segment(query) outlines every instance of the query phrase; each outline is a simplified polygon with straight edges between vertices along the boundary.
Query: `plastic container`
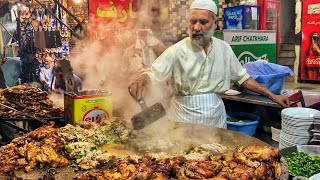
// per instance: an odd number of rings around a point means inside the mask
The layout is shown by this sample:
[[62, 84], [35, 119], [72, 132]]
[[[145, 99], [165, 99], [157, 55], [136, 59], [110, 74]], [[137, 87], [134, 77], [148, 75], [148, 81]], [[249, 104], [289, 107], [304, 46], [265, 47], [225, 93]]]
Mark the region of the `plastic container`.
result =
[[227, 121], [227, 129], [242, 133], [247, 135], [252, 136], [255, 134], [257, 126], [258, 126], [260, 119], [260, 117], [256, 115], [251, 113], [241, 112], [231, 112], [233, 113], [228, 113], [229, 116], [232, 117], [236, 118], [240, 120], [239, 122], [233, 122]]
[[294, 75], [294, 74], [291, 69], [285, 66], [277, 65], [278, 64], [269, 63], [265, 61], [259, 60], [259, 61], [247, 63], [244, 66], [250, 76], [254, 79], [260, 84], [266, 88], [270, 91], [275, 94], [280, 94], [282, 90], [285, 80], [286, 75]]

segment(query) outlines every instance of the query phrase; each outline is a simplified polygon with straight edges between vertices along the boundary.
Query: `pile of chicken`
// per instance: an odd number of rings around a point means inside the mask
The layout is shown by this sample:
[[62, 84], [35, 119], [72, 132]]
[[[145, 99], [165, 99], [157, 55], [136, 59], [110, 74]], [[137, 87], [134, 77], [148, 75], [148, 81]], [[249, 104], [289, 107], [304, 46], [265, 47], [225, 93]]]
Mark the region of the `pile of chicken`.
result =
[[[10, 118], [25, 117], [24, 113], [34, 117], [46, 118], [59, 117], [63, 117], [64, 113], [63, 108], [57, 108], [53, 107], [53, 102], [48, 98], [48, 93], [38, 88], [28, 85], [19, 85], [14, 87], [6, 88], [0, 92], [0, 103], [13, 108], [22, 112], [22, 113], [8, 108], [0, 105], [0, 117], [6, 118]], [[31, 117], [26, 117], [29, 118]]]
[[23, 136], [19, 137], [15, 139], [9, 144], [0, 148], [0, 173], [6, 173], [17, 169], [24, 168], [25, 171], [28, 172], [37, 167], [42, 167], [46, 165], [50, 165], [52, 167], [60, 167], [69, 165], [69, 161], [63, 156], [65, 149], [65, 143], [63, 139], [58, 136], [58, 129], [54, 128], [50, 125], [46, 125], [35, 130]]
[[[60, 167], [69, 165], [88, 170], [94, 168], [101, 168], [98, 170], [92, 170], [77, 177], [78, 180], [87, 179], [111, 180], [138, 179], [179, 179], [183, 180], [192, 179], [249, 179], [279, 179], [281, 173], [280, 150], [265, 146], [252, 145], [247, 147], [241, 147], [231, 156], [224, 156], [226, 148], [218, 144], [203, 144], [198, 147], [194, 147], [190, 148], [180, 155], [151, 157], [151, 155], [121, 158], [117, 157], [110, 153], [103, 151], [99, 146], [103, 144], [114, 143], [122, 143], [128, 140], [130, 134], [124, 125], [117, 121], [110, 120], [108, 124], [97, 125], [85, 124], [81, 126], [73, 126], [69, 125], [62, 128], [54, 128], [48, 125], [39, 128], [25, 135], [15, 139], [9, 144], [0, 148], [0, 173], [6, 173], [23, 168], [27, 172], [37, 167], [41, 168], [45, 166]], [[217, 154], [221, 156], [212, 156]]]
[[181, 180], [194, 179], [209, 179], [213, 180], [234, 179], [250, 180], [253, 179], [280, 179], [281, 167], [279, 150], [268, 147], [253, 145], [246, 147], [241, 147], [234, 153], [232, 158], [228, 159], [224, 157], [215, 160], [211, 159], [203, 160], [189, 160], [182, 156], [167, 158], [157, 159], [149, 157], [143, 157], [138, 160], [135, 160], [129, 157], [118, 161], [114, 158], [110, 157], [108, 162], [102, 170], [89, 172], [77, 177], [78, 180], [94, 179], [105, 180], [140, 179], [151, 179], [158, 180], [177, 179]]
[[100, 147], [104, 145], [109, 144], [125, 143], [129, 139], [131, 131], [126, 125], [119, 120], [119, 118], [111, 118], [107, 121], [103, 121], [99, 126], [98, 124], [84, 123], [80, 124], [80, 126], [74, 126], [69, 124], [59, 130], [59, 136], [63, 138], [66, 142], [66, 156], [70, 161], [72, 166], [84, 170], [95, 168], [113, 155], [100, 149]]

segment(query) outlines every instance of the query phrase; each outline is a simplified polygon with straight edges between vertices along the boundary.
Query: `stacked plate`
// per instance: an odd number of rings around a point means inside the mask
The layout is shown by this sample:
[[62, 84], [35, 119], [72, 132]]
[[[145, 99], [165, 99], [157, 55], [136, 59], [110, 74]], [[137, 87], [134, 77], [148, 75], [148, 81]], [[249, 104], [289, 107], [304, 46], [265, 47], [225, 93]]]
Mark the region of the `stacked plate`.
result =
[[311, 132], [312, 132], [313, 137], [310, 142], [312, 144], [316, 145], [320, 145], [320, 113], [317, 113], [314, 117], [314, 121]]
[[282, 149], [288, 147], [300, 145], [307, 145], [310, 140], [312, 136], [311, 129], [312, 126], [314, 122], [314, 118], [315, 114], [319, 113], [320, 111], [314, 109], [298, 107], [294, 107], [296, 108], [287, 108], [283, 110], [282, 110], [281, 114], [282, 124], [281, 122], [282, 128], [280, 134], [279, 149]]

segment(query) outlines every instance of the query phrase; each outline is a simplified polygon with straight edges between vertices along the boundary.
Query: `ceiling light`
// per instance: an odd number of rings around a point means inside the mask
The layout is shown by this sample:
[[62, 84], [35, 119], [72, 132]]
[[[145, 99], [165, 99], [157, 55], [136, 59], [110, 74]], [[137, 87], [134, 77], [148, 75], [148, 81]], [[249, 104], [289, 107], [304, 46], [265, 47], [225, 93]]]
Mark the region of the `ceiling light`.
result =
[[81, 3], [81, 0], [72, 0], [76, 3]]

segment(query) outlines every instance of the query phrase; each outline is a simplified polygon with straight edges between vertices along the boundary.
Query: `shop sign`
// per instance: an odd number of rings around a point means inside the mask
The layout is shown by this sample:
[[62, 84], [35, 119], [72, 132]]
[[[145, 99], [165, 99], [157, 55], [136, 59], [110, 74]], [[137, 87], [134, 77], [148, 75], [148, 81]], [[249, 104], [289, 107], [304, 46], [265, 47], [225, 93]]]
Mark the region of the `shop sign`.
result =
[[242, 64], [258, 60], [265, 60], [272, 63], [276, 63], [276, 35], [275, 31], [223, 31], [223, 37], [226, 42], [230, 44], [234, 52], [241, 63]]
[[92, 33], [91, 35], [94, 39], [101, 40], [112, 41], [111, 37], [123, 37], [124, 32], [131, 29], [135, 26], [137, 17], [138, 5], [137, 0], [89, 0], [90, 29]]
[[121, 23], [126, 23], [126, 22], [137, 18], [137, 14], [136, 13], [137, 9], [137, 5], [136, 0], [129, 0], [125, 1], [121, 0], [89, 0], [89, 9], [90, 17], [93, 21], [95, 19], [100, 21], [115, 21]]

